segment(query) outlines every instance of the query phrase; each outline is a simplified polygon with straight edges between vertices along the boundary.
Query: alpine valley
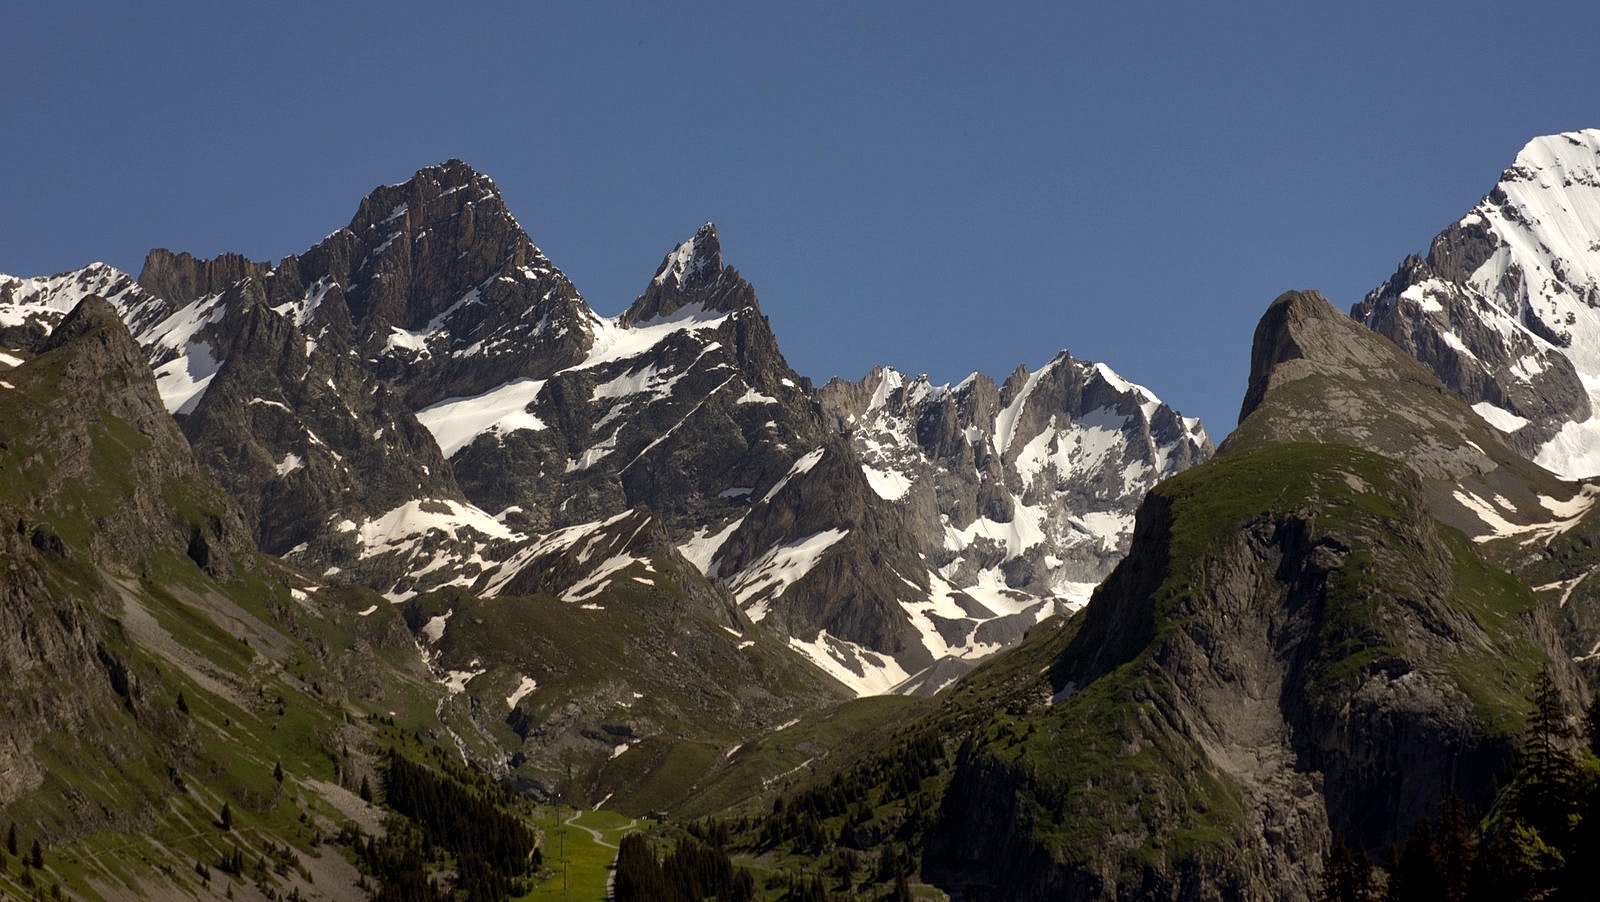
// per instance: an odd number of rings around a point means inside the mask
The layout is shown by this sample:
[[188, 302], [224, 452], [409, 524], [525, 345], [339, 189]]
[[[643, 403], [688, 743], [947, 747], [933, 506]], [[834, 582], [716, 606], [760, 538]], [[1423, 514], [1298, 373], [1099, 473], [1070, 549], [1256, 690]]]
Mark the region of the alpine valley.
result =
[[[1272, 300], [1256, 330], [1239, 425], [1217, 450], [1201, 426], [1105, 366], [1063, 353], [1035, 368], [943, 385], [885, 368], [817, 387], [788, 366], [750, 283], [728, 264], [711, 223], [669, 251], [627, 310], [601, 317], [520, 228], [491, 179], [454, 159], [369, 194], [347, 226], [278, 263], [153, 250], [136, 278], [99, 263], [57, 276], [0, 280], [0, 817], [9, 828], [0, 893], [98, 898], [506, 898], [566, 885], [562, 807], [609, 810], [639, 830], [615, 852], [617, 898], [1030, 898], [1313, 899], [1356, 872], [1363, 892], [1410, 898], [1400, 848], [1449, 812], [1472, 811], [1480, 851], [1543, 844], [1543, 864], [1479, 886], [1559, 895], [1577, 879], [1576, 843], [1600, 767], [1564, 713], [1587, 701], [1600, 657], [1600, 515], [1600, 329], [1600, 130], [1535, 139], [1482, 202], [1346, 315], [1311, 290]], [[1560, 830], [1526, 814], [1533, 735], [1548, 761], [1570, 762], [1572, 810]]]

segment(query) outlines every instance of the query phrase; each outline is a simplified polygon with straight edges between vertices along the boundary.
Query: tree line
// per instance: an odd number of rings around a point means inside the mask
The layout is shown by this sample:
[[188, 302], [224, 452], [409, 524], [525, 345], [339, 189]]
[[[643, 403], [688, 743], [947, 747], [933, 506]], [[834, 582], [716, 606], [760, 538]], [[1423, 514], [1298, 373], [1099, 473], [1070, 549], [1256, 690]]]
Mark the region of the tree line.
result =
[[1533, 709], [1525, 729], [1515, 769], [1486, 812], [1474, 816], [1458, 798], [1450, 800], [1437, 817], [1419, 820], [1401, 847], [1389, 854], [1385, 876], [1366, 853], [1336, 841], [1324, 865], [1321, 898], [1341, 902], [1497, 902], [1501, 900], [1588, 900], [1600, 893], [1600, 690], [1594, 693], [1578, 728], [1548, 667], [1540, 671], [1531, 695]]

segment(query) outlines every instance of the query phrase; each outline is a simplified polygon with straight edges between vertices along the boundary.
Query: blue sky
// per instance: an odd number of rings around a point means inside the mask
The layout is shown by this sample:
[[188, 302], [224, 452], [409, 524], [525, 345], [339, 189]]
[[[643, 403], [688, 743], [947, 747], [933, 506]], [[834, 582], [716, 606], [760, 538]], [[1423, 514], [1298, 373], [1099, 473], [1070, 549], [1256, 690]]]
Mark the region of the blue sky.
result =
[[727, 259], [754, 283], [791, 365], [819, 382], [886, 364], [942, 382], [1041, 365], [1061, 349], [1109, 364], [1224, 436], [1238, 414], [1255, 320], [1280, 291], [1315, 287], [1346, 308], [1485, 194], [1531, 136], [1600, 125], [1600, 90], [1591, 41], [1600, 33], [1600, 4], [1555, 2], [1528, 13], [1504, 4], [1064, 4], [827, 3], [569, 4], [95, 4], [65, 2], [8, 8], [0, 79], [0, 273], [40, 276], [100, 259], [136, 273], [150, 246], [278, 260], [345, 224], [370, 188], [455, 156], [493, 176], [528, 233], [602, 314], [616, 314], [643, 288], [662, 256], [706, 219], [717, 221]]

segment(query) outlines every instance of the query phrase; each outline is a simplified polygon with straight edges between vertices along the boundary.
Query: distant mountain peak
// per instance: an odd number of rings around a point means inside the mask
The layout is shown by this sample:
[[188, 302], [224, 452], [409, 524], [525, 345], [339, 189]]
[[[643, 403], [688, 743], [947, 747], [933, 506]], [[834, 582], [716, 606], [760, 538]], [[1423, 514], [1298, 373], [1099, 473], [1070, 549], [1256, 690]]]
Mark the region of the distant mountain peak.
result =
[[1425, 257], [1408, 257], [1396, 272], [1352, 310], [1352, 315], [1400, 345], [1505, 434], [1521, 452], [1549, 469], [1576, 477], [1600, 471], [1600, 394], [1588, 388], [1600, 375], [1600, 254], [1600, 128], [1536, 137], [1524, 146], [1493, 188], [1474, 208], [1434, 238]]
[[698, 304], [706, 311], [731, 312], [746, 308], [759, 309], [754, 290], [734, 269], [725, 264], [716, 225], [708, 221], [701, 226], [691, 238], [679, 244], [665, 256], [645, 291], [620, 318], [625, 327], [670, 315], [682, 308]]
[[679, 245], [665, 257], [652, 280], [653, 285], [672, 285], [688, 291], [701, 286], [708, 279], [713, 279], [720, 275], [723, 265], [720, 243], [715, 225], [709, 220], [697, 230], [694, 236]]
[[459, 159], [453, 159], [420, 169], [406, 182], [380, 186], [364, 197], [348, 229], [359, 236], [373, 230], [421, 232], [429, 221], [458, 214], [460, 205], [454, 202], [438, 203], [443, 199], [465, 191], [467, 196], [459, 199], [474, 204], [489, 203], [494, 215], [511, 216], [494, 181]]

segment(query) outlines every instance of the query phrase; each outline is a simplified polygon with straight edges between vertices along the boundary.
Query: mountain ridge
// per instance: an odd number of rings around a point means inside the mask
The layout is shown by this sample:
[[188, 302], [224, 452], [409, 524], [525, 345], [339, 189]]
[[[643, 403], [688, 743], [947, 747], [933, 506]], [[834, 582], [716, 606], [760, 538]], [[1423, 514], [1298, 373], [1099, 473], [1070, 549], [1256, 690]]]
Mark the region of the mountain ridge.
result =
[[[1142, 487], [1211, 453], [1204, 431], [1105, 368], [1073, 363], [1081, 377], [1109, 392], [1105, 414], [1070, 404], [1081, 389], [1059, 386], [1011, 412], [1003, 437], [985, 426], [979, 441], [1027, 447], [1058, 475], [1023, 486], [1002, 467], [983, 477], [987, 520], [954, 510], [957, 533], [937, 522], [941, 503], [973, 506], [941, 488], [927, 493], [908, 539], [903, 498], [884, 486], [934, 477], [931, 459], [902, 474], [857, 460], [866, 448], [839, 436], [851, 414], [826, 414], [822, 393], [789, 367], [749, 282], [725, 262], [716, 225], [707, 223], [666, 255], [635, 301], [617, 317], [599, 317], [522, 231], [490, 178], [454, 159], [373, 191], [346, 225], [306, 251], [269, 266], [232, 253], [207, 260], [157, 249], [119, 306], [148, 350], [169, 404], [201, 456], [242, 500], [262, 546], [330, 578], [358, 581], [400, 598], [436, 587], [478, 583], [543, 533], [602, 520], [635, 506], [649, 507], [688, 554], [740, 590], [746, 611], [785, 610], [773, 619], [828, 670], [882, 691], [943, 659], [953, 664], [1013, 642], [1031, 620], [1082, 601], [1128, 539], [1128, 512]], [[1105, 489], [1065, 489], [1078, 444], [1091, 435], [1097, 444], [1144, 448], [1126, 478], [1100, 477]], [[951, 565], [950, 545], [989, 542], [982, 560]], [[1006, 384], [1008, 405], [1058, 364]], [[1015, 518], [1020, 510], [1027, 519], [1054, 518], [1045, 534]], [[796, 516], [796, 504], [852, 514]], [[1081, 549], [1071, 564], [1054, 563], [1068, 545]], [[1058, 508], [1086, 506], [1094, 513], [1075, 519]], [[835, 455], [816, 471], [806, 462], [819, 453]], [[1073, 418], [1101, 417], [1074, 433]]]

